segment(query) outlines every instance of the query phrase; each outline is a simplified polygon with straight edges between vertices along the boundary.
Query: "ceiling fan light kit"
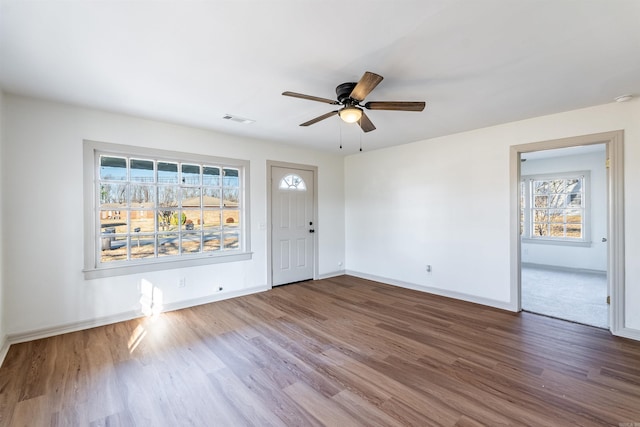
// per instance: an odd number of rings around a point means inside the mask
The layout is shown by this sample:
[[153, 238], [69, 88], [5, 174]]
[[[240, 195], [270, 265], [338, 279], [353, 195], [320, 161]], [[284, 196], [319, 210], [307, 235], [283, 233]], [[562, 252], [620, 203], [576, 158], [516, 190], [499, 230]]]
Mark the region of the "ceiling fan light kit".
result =
[[352, 106], [347, 106], [339, 111], [339, 115], [342, 120], [347, 123], [354, 123], [358, 122], [361, 118], [363, 114], [362, 109]]
[[383, 101], [362, 103], [365, 98], [384, 78], [380, 75], [367, 71], [357, 83], [353, 82], [342, 83], [336, 87], [337, 100], [335, 100], [287, 91], [283, 92], [282, 95], [288, 96], [336, 105], [340, 105], [344, 108], [327, 113], [299, 125], [302, 126], [308, 126], [338, 114], [341, 119], [347, 123], [357, 123], [364, 132], [368, 132], [377, 129], [362, 109], [373, 110], [410, 111], [420, 112], [424, 110], [425, 106], [425, 102]]

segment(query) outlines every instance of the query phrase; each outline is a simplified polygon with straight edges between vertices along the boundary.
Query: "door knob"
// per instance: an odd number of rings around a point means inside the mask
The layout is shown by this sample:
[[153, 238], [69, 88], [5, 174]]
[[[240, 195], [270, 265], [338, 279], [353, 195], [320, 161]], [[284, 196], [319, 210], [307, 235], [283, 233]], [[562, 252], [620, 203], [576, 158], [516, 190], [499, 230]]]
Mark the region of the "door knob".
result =
[[603, 237], [602, 240], [602, 242], [607, 242], [607, 238]]
[[315, 230], [314, 229], [310, 229], [309, 232], [310, 233], [315, 233]]

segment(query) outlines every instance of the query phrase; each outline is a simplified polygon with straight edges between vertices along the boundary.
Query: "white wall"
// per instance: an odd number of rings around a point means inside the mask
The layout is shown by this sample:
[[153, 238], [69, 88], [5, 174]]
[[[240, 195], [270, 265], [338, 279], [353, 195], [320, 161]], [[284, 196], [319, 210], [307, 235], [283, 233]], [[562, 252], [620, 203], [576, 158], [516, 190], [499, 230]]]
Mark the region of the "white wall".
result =
[[522, 249], [521, 262], [527, 263], [547, 265], [580, 269], [607, 271], [607, 243], [602, 243], [602, 238], [607, 236], [607, 217], [606, 170], [605, 166], [606, 152], [604, 148], [601, 152], [541, 159], [530, 159], [521, 164], [521, 176], [540, 174], [585, 171], [590, 171], [590, 181], [588, 185], [590, 189], [589, 208], [591, 228], [590, 232], [591, 244], [587, 247], [565, 246], [546, 243], [522, 243]]
[[[250, 292], [267, 286], [267, 249], [266, 230], [260, 230], [260, 224], [267, 222], [266, 201], [266, 161], [273, 160], [318, 166], [319, 217], [318, 222], [319, 254], [319, 275], [327, 275], [339, 270], [338, 264], [344, 261], [344, 225], [343, 158], [330, 154], [220, 134], [214, 132], [5, 94], [4, 105], [4, 137], [2, 168], [4, 173], [2, 229], [5, 248], [4, 270], [6, 332], [11, 335], [98, 320], [108, 320], [140, 311], [140, 281], [147, 280], [163, 291], [165, 304], [178, 305], [182, 302], [213, 297], [214, 285], [223, 285], [224, 291], [215, 298]], [[83, 264], [83, 173], [82, 156], [84, 139], [201, 154], [250, 160], [251, 247], [253, 260], [84, 281], [82, 272]], [[186, 288], [177, 288], [179, 277], [186, 278]]]
[[[626, 327], [640, 331], [640, 224], [640, 196], [636, 189], [640, 186], [640, 99], [625, 103], [615, 103], [521, 121], [350, 156], [345, 159], [346, 239], [347, 272], [388, 282], [505, 307], [511, 298], [510, 271], [510, 254], [517, 249], [510, 246], [510, 146], [515, 145], [622, 129], [625, 133], [625, 222]], [[425, 270], [426, 264], [431, 264], [433, 269], [430, 275]]]
[[[5, 323], [5, 314], [4, 283], [4, 256], [3, 258], [4, 240], [3, 227], [0, 221], [0, 366], [8, 348], [5, 348], [6, 338]], [[3, 187], [4, 177], [2, 165], [3, 165], [4, 139], [3, 103], [4, 95], [0, 89], [0, 219], [4, 216], [3, 208], [4, 204], [4, 194]]]

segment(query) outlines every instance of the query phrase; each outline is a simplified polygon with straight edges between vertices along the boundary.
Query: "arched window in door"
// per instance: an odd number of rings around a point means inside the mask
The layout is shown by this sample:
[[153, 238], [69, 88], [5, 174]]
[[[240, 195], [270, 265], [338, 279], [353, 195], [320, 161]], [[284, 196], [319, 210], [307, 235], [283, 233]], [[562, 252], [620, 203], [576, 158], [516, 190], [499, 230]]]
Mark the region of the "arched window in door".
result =
[[306, 191], [307, 189], [306, 185], [303, 179], [299, 175], [295, 174], [288, 174], [282, 178], [279, 185], [279, 189], [283, 190], [302, 191]]

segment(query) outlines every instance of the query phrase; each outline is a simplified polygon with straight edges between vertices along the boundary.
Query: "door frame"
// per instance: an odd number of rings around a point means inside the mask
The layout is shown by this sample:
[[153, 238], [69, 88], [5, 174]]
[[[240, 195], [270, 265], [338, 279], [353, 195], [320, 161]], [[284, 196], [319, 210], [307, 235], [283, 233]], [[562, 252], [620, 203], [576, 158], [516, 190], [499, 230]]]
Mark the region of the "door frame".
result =
[[609, 329], [613, 335], [625, 336], [625, 291], [624, 224], [624, 169], [623, 154], [624, 130], [607, 132], [510, 146], [510, 211], [511, 269], [511, 298], [510, 305], [518, 312], [522, 311], [521, 300], [521, 254], [520, 225], [520, 159], [522, 153], [569, 147], [602, 144], [606, 144], [607, 172], [607, 273], [608, 291], [611, 298], [609, 313]]
[[311, 172], [313, 176], [313, 221], [315, 231], [313, 241], [313, 279], [317, 281], [318, 277], [319, 249], [318, 238], [320, 231], [320, 226], [318, 216], [318, 179], [317, 166], [277, 161], [267, 160], [266, 165], [267, 170], [266, 173], [267, 177], [266, 181], [267, 187], [267, 221], [266, 225], [267, 231], [267, 286], [273, 289], [272, 240], [272, 196], [272, 168], [277, 167], [302, 170]]

